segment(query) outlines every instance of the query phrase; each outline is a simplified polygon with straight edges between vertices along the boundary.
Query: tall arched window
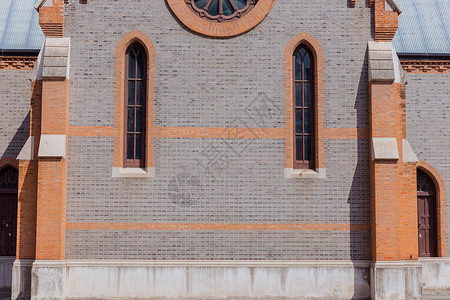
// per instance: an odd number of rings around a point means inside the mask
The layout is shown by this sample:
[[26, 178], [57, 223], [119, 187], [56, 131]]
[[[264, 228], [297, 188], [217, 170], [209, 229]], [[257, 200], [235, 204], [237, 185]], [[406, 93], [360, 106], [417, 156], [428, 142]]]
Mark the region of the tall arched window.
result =
[[125, 108], [124, 145], [124, 167], [144, 167], [145, 147], [146, 94], [147, 66], [146, 52], [142, 46], [138, 43], [134, 43], [126, 50], [125, 91]]
[[315, 153], [314, 148], [314, 94], [314, 59], [310, 50], [304, 45], [300, 45], [294, 52], [293, 59], [294, 95], [293, 100], [294, 122], [294, 168], [304, 168], [313, 169]]

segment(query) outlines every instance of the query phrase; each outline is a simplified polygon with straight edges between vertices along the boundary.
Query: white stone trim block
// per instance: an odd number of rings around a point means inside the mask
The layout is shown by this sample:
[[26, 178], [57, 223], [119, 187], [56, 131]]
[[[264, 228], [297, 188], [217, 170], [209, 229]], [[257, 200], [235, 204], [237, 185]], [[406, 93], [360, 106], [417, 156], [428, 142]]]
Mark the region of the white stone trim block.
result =
[[16, 159], [21, 160], [33, 160], [34, 158], [34, 138], [33, 136], [29, 136], [27, 140], [22, 149], [16, 158]]
[[151, 178], [155, 177], [155, 168], [153, 167], [148, 167], [144, 169], [142, 168], [128, 168], [116, 167], [112, 167], [112, 177], [115, 178]]
[[65, 158], [66, 152], [66, 135], [59, 135], [43, 134], [41, 136], [38, 153], [38, 157], [56, 157]]
[[402, 141], [403, 157], [403, 162], [418, 162], [419, 160], [411, 146], [407, 139], [403, 139]]
[[380, 137], [376, 138], [372, 138], [372, 160], [397, 160], [399, 159], [399, 155], [396, 138], [392, 137]]
[[314, 170], [310, 169], [302, 169], [284, 168], [284, 178], [295, 178], [316, 179], [322, 179], [326, 178], [326, 168], [318, 168]]

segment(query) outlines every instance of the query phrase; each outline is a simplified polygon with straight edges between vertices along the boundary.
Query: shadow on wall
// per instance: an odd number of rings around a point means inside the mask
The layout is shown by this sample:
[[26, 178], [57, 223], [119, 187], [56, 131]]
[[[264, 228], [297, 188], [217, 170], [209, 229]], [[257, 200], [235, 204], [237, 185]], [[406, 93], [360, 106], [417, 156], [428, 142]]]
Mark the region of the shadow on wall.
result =
[[[357, 145], [357, 162], [347, 202], [350, 210], [350, 225], [370, 224], [370, 155], [369, 140], [358, 134]], [[367, 70], [368, 62], [368, 55], [366, 51], [358, 85], [355, 107], [357, 114], [357, 129], [368, 129], [369, 111], [369, 91]], [[350, 254], [351, 261], [370, 260], [371, 246], [370, 231], [362, 230], [352, 230], [350, 233], [350, 241], [351, 245]], [[360, 269], [363, 273], [359, 276], [354, 276], [354, 283], [355, 291], [352, 299], [370, 299], [370, 269]]]
[[10, 140], [6, 149], [1, 155], [0, 159], [2, 159], [8, 157], [16, 158], [19, 153], [26, 142], [30, 134], [30, 112], [28, 112], [28, 113], [22, 122], [20, 126], [16, 132], [13, 138]]

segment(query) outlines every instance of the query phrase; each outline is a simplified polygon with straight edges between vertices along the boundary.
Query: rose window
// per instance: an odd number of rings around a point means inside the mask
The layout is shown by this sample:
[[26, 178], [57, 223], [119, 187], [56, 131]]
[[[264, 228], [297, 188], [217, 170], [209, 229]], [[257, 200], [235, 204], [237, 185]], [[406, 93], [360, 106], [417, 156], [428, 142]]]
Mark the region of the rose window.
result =
[[254, 7], [258, 0], [185, 0], [187, 5], [198, 15], [203, 18], [213, 22], [227, 22], [232, 21], [239, 18], [243, 16], [247, 13]]

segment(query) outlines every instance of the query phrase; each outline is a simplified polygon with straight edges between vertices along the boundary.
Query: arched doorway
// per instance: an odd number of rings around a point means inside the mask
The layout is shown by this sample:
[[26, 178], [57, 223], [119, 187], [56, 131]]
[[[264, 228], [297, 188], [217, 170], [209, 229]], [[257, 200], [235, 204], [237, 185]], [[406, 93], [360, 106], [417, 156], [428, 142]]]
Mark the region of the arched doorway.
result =
[[4, 168], [0, 169], [0, 256], [15, 256], [16, 250], [17, 213], [18, 185], [18, 171], [13, 167], [7, 166]]
[[418, 224], [418, 235], [419, 257], [432, 257], [437, 256], [437, 225], [436, 218], [437, 220], [436, 190], [435, 186], [431, 178], [422, 170], [418, 169], [417, 172], [417, 190]]

